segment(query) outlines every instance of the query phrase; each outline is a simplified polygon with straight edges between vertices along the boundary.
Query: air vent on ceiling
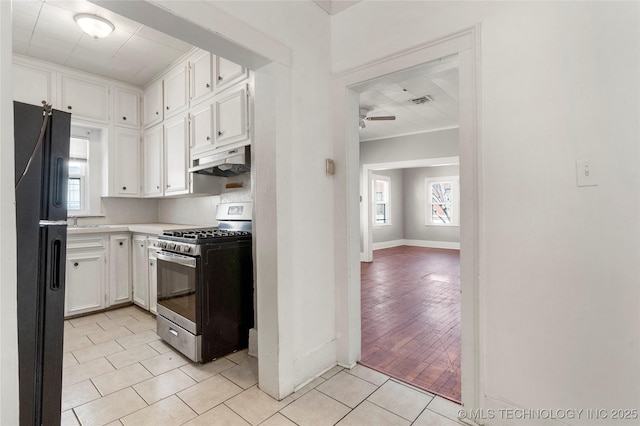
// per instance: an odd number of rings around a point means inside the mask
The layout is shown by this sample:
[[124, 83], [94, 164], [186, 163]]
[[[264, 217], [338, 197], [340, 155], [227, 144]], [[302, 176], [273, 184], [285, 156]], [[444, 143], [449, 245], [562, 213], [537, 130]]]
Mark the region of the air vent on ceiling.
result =
[[417, 105], [428, 103], [433, 101], [433, 99], [430, 95], [426, 95], [418, 98], [411, 99], [410, 101]]

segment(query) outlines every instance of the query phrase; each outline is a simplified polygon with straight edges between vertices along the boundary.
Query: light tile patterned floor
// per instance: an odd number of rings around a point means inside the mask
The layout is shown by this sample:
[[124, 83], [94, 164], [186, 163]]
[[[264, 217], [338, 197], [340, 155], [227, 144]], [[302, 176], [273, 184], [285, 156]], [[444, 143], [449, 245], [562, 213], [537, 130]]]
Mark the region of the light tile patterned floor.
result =
[[168, 425], [212, 426], [257, 425], [271, 426], [294, 425], [304, 426], [341, 425], [378, 425], [455, 426], [461, 424], [455, 421], [459, 406], [447, 400], [398, 382], [380, 373], [359, 365], [350, 370], [336, 366], [280, 402], [258, 390], [257, 360], [241, 351], [206, 364], [193, 363], [159, 339], [155, 332], [155, 321], [152, 315], [134, 306], [65, 321], [65, 349], [63, 378], [62, 425], [107, 425], [111, 426]]

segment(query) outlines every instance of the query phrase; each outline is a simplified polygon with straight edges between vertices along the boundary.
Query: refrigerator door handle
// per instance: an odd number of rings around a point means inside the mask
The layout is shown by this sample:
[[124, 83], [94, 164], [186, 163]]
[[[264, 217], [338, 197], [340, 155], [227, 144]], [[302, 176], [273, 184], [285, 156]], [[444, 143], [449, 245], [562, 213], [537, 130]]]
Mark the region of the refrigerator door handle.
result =
[[65, 162], [63, 157], [57, 157], [54, 162], [55, 163], [54, 168], [54, 188], [53, 205], [58, 208], [62, 207], [65, 198], [64, 196], [63, 189], [66, 189], [66, 182], [64, 182]]
[[60, 289], [60, 264], [62, 260], [61, 253], [62, 242], [59, 238], [53, 241], [52, 248], [52, 255], [51, 272], [52, 278], [50, 286], [51, 290], [55, 291]]
[[39, 225], [40, 227], [53, 226], [64, 226], [68, 225], [66, 220], [51, 221], [53, 220], [41, 220], [39, 221]]

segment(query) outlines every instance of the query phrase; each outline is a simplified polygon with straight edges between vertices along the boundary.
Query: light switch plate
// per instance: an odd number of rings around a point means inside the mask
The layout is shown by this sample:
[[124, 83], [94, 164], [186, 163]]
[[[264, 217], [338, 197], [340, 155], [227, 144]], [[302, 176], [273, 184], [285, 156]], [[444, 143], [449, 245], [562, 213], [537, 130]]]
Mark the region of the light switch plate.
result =
[[334, 160], [330, 159], [326, 159], [326, 165], [325, 163], [326, 173], [328, 175], [334, 175], [335, 173], [335, 164]]
[[590, 159], [582, 159], [576, 161], [577, 183], [577, 187], [588, 186], [596, 186], [599, 184], [598, 177], [598, 173], [597, 166], [595, 161]]

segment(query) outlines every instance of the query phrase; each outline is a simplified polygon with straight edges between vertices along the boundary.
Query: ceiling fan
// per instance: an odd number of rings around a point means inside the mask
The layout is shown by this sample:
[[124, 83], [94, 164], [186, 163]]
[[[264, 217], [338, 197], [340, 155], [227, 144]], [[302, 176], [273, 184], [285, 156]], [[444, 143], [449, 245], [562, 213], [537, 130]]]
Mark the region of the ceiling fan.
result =
[[392, 115], [386, 116], [368, 116], [369, 112], [371, 112], [373, 108], [369, 107], [359, 107], [359, 128], [361, 129], [366, 127], [365, 120], [370, 121], [380, 121], [395, 120], [396, 116]]

